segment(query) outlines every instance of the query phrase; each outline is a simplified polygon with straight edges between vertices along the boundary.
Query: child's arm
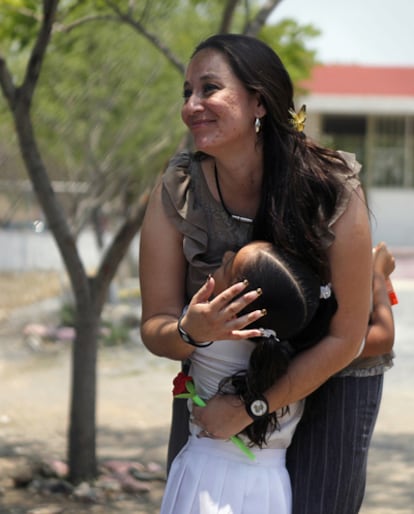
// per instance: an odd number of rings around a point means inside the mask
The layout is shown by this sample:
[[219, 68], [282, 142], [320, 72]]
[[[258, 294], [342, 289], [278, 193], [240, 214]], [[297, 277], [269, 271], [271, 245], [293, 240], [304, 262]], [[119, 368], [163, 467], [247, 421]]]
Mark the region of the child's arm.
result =
[[374, 248], [373, 255], [373, 310], [370, 319], [366, 336], [364, 349], [361, 355], [363, 357], [382, 355], [391, 351], [394, 343], [394, 321], [392, 307], [387, 289], [387, 281], [395, 266], [395, 262], [394, 258], [388, 249], [385, 243], [380, 243]]

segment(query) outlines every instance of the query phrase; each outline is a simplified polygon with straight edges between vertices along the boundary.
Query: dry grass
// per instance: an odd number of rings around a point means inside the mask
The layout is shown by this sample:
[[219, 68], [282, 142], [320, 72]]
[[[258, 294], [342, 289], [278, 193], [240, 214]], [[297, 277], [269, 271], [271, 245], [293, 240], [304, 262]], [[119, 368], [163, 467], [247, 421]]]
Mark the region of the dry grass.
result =
[[58, 295], [62, 292], [62, 281], [61, 274], [55, 271], [30, 271], [26, 272], [0, 272], [0, 312], [6, 313], [16, 308], [32, 304], [32, 303]]

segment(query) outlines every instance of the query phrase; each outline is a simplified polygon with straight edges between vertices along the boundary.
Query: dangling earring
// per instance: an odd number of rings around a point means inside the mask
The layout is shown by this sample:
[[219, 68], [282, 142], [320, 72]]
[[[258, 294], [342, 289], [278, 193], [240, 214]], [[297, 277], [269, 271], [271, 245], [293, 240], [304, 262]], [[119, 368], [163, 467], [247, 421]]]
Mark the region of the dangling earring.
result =
[[260, 132], [261, 128], [261, 122], [260, 118], [256, 117], [255, 122], [255, 131], [257, 135]]

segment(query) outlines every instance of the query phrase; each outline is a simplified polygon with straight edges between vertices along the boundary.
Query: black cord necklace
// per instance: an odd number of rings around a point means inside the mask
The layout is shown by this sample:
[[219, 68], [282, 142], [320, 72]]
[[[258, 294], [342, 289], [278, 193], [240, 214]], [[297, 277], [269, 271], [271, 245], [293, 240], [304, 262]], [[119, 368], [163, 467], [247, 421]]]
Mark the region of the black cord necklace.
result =
[[238, 221], [246, 223], [253, 223], [253, 219], [233, 214], [229, 211], [223, 199], [222, 193], [220, 187], [218, 176], [218, 173], [217, 168], [215, 163], [214, 166], [214, 171], [216, 186], [219, 196], [222, 207], [229, 217]]

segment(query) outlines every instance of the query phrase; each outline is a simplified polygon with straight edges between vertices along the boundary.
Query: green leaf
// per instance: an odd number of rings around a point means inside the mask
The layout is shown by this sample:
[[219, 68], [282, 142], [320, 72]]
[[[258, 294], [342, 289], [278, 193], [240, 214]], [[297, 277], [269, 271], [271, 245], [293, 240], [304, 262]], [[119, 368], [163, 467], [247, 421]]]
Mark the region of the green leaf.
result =
[[242, 450], [249, 459], [254, 460], [255, 460], [255, 456], [254, 454], [239, 437], [233, 435], [230, 439], [238, 448]]
[[196, 394], [192, 396], [192, 399], [195, 404], [201, 407], [205, 407], [206, 405], [206, 404], [203, 399], [202, 399]]
[[189, 381], [187, 381], [185, 385], [188, 392], [192, 394], [190, 395], [197, 395], [196, 390], [193, 382]]

